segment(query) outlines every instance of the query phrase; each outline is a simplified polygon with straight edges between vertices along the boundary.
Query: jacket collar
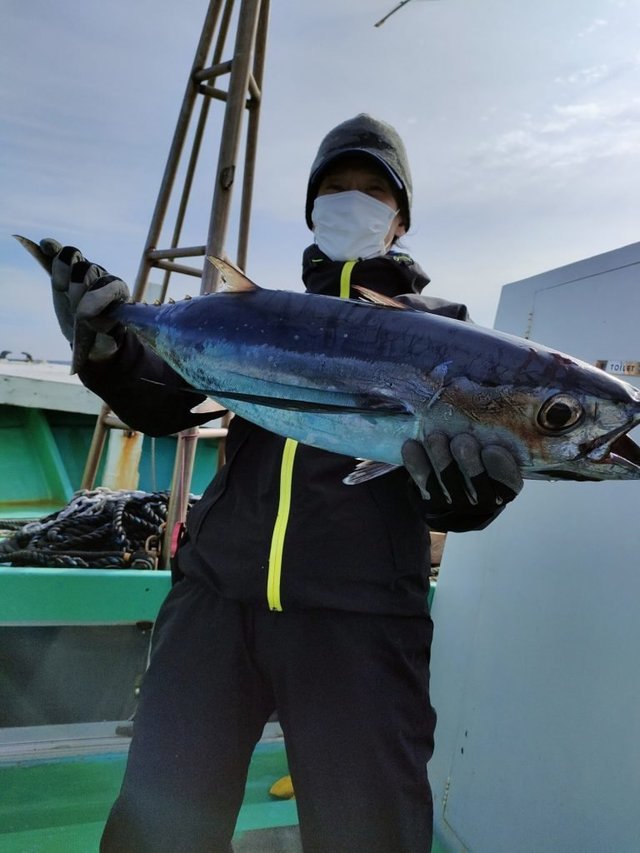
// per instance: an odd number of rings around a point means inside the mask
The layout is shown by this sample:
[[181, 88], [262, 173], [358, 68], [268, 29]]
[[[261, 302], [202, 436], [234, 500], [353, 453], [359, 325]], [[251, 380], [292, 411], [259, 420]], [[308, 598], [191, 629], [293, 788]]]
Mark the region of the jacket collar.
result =
[[[420, 293], [430, 280], [418, 264], [407, 254], [392, 251], [381, 257], [357, 261], [351, 273], [351, 285], [365, 286], [386, 296], [393, 297], [409, 293]], [[331, 260], [314, 244], [304, 250], [302, 278], [308, 292], [319, 294], [337, 296], [340, 292], [340, 277], [345, 262]]]

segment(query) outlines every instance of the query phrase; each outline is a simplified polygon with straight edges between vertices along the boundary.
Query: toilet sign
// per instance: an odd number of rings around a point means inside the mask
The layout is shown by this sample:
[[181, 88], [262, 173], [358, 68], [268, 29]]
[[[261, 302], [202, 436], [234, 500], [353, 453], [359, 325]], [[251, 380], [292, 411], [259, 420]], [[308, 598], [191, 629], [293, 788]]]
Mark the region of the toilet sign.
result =
[[609, 360], [596, 360], [595, 366], [610, 374], [626, 376], [640, 376], [640, 361], [630, 361], [619, 359], [611, 359]]

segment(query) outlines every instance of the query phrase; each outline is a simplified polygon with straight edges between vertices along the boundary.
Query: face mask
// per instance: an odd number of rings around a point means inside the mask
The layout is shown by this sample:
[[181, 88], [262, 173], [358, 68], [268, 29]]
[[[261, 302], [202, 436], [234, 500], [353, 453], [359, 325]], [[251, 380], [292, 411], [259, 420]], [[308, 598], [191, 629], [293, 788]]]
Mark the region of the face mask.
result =
[[323, 253], [333, 260], [340, 261], [371, 258], [385, 254], [388, 248], [387, 236], [394, 218], [398, 211], [364, 193], [357, 191], [346, 191], [319, 196], [315, 199], [312, 214], [315, 242]]

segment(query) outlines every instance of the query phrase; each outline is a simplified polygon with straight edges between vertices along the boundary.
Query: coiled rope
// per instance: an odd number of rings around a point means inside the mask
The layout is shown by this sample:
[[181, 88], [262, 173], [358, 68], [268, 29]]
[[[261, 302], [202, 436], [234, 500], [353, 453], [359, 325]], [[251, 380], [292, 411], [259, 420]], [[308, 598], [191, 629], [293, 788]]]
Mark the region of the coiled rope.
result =
[[0, 543], [0, 563], [22, 566], [65, 568], [115, 568], [156, 569], [167, 517], [168, 492], [118, 491], [99, 488], [94, 490], [78, 492], [62, 510], [38, 520], [23, 523], [17, 531]]

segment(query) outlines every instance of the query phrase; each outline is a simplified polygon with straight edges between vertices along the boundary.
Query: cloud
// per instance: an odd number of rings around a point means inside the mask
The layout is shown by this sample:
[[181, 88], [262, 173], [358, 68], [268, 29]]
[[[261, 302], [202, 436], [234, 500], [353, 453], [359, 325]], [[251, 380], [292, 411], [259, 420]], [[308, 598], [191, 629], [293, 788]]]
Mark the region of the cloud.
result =
[[563, 77], [556, 77], [554, 82], [566, 85], [592, 85], [601, 81], [607, 78], [611, 75], [611, 69], [609, 65], [605, 63], [577, 70]]
[[578, 33], [578, 38], [583, 38], [588, 36], [596, 32], [604, 27], [608, 26], [608, 20], [601, 18], [595, 18], [588, 26]]
[[475, 166], [495, 172], [509, 170], [511, 174], [518, 174], [521, 180], [534, 177], [540, 171], [551, 172], [566, 169], [572, 169], [622, 155], [640, 156], [640, 98], [633, 98], [626, 102], [612, 103], [603, 100], [553, 106], [547, 114], [537, 117], [527, 114], [522, 115], [518, 126], [501, 133], [482, 146], [475, 154]]
[[[587, 66], [555, 77], [554, 82], [562, 86], [588, 88], [601, 85], [617, 78], [623, 78], [627, 75], [636, 71], [640, 66], [640, 53], [632, 56]], [[632, 80], [631, 86], [635, 85]]]

